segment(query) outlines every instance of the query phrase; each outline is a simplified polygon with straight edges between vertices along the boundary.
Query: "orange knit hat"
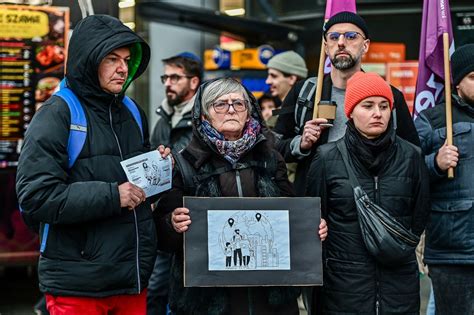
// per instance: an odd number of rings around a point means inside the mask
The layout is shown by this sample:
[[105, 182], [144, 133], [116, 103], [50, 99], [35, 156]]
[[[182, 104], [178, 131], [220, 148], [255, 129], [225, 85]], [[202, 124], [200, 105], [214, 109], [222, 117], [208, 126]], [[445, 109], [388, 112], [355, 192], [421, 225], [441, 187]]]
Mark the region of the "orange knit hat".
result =
[[375, 73], [371, 73], [357, 72], [348, 80], [345, 95], [345, 114], [350, 119], [350, 115], [355, 107], [357, 105], [366, 98], [374, 96], [380, 96], [386, 98], [389, 102], [391, 110], [393, 107], [393, 94], [390, 86], [381, 76]]

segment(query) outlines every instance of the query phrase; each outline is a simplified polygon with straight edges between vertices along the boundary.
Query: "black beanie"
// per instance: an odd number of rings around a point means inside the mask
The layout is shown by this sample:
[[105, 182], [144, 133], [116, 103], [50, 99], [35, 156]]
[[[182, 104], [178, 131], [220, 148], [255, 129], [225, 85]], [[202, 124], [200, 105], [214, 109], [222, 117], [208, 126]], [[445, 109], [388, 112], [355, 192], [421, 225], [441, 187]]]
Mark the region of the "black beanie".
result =
[[336, 24], [345, 23], [350, 23], [355, 25], [360, 28], [363, 32], [366, 39], [370, 38], [369, 37], [369, 34], [367, 26], [365, 20], [360, 16], [352, 12], [347, 11], [343, 11], [338, 13], [333, 16], [324, 24], [323, 28], [323, 32], [324, 36], [325, 36], [330, 27], [331, 27]]
[[459, 48], [453, 53], [451, 57], [451, 61], [453, 80], [453, 85], [457, 86], [464, 77], [474, 70], [474, 44], [468, 44]]

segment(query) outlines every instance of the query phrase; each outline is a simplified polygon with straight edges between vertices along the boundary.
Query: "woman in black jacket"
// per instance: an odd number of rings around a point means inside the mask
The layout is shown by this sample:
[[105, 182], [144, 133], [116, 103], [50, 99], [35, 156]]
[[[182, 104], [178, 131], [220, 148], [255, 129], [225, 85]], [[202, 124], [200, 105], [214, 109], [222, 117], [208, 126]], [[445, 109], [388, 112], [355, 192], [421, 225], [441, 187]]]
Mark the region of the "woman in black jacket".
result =
[[[189, 145], [180, 153], [183, 160], [188, 163], [199, 177], [195, 187], [191, 189], [184, 185], [179, 163], [173, 178], [173, 188], [159, 201], [156, 213], [158, 213], [157, 224], [159, 243], [162, 249], [175, 253], [171, 270], [170, 307], [174, 314], [298, 314], [297, 298], [300, 289], [279, 287], [245, 288], [183, 288], [183, 246], [182, 233], [188, 229], [192, 219], [187, 208], [183, 208], [182, 196], [189, 195], [211, 197], [267, 197], [290, 196], [294, 195], [292, 187], [287, 178], [285, 164], [280, 154], [273, 148], [272, 137], [265, 127], [255, 99], [241, 84], [232, 79], [220, 79], [203, 84], [197, 92], [193, 115], [193, 136]], [[327, 231], [325, 223], [321, 223], [319, 234], [321, 239], [325, 238]]]
[[350, 163], [357, 179], [370, 198], [413, 233], [420, 235], [424, 229], [428, 213], [428, 177], [420, 150], [408, 142], [396, 136], [391, 121], [391, 111], [393, 104], [393, 95], [388, 84], [378, 74], [358, 72], [348, 81], [345, 103], [345, 112], [349, 120], [345, 136], [339, 141], [321, 146], [312, 162], [308, 176], [307, 194], [311, 196], [321, 196], [322, 215], [327, 220], [330, 233], [324, 245], [324, 285], [321, 292], [321, 300], [322, 314], [419, 314], [419, 286], [418, 271], [414, 251], [410, 262], [394, 266], [383, 265], [370, 255], [365, 246], [360, 229], [353, 191], [341, 154], [337, 147], [337, 143], [341, 142], [347, 147]]

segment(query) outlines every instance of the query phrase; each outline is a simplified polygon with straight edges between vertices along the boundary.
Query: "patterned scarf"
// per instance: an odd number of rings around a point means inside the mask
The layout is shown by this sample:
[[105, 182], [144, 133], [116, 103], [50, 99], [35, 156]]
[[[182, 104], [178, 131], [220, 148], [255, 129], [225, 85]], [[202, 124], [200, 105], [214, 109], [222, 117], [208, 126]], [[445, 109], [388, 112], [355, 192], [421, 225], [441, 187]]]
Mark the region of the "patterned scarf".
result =
[[205, 120], [202, 121], [202, 131], [216, 148], [219, 153], [228, 161], [233, 164], [237, 162], [243, 154], [249, 150], [254, 144], [261, 129], [261, 124], [254, 118], [252, 116], [244, 128], [243, 136], [239, 140], [231, 141], [225, 140], [224, 136], [211, 126], [209, 122]]

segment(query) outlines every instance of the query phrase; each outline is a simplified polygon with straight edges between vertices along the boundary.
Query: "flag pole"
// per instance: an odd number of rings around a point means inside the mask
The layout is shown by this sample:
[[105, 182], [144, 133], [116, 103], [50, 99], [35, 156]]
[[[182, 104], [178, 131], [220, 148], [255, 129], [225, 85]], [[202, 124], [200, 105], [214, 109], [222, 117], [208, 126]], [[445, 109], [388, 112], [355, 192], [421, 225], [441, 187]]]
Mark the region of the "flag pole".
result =
[[[318, 75], [317, 80], [316, 91], [314, 99], [313, 118], [314, 119], [318, 117], [318, 106], [321, 100], [323, 82], [324, 74], [325, 58], [326, 56], [324, 48], [324, 34], [322, 37], [321, 44], [321, 48], [319, 62]], [[327, 18], [324, 22], [325, 23], [327, 22]]]
[[[449, 48], [450, 44], [449, 43], [449, 35], [446, 31], [443, 34], [443, 44], [444, 60], [445, 94], [445, 101], [446, 109], [445, 107], [446, 115], [446, 136], [448, 145], [453, 145], [452, 115], [451, 92], [451, 80], [450, 71]], [[448, 170], [448, 178], [454, 178], [454, 170], [451, 166]]]

